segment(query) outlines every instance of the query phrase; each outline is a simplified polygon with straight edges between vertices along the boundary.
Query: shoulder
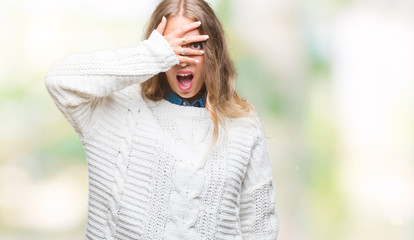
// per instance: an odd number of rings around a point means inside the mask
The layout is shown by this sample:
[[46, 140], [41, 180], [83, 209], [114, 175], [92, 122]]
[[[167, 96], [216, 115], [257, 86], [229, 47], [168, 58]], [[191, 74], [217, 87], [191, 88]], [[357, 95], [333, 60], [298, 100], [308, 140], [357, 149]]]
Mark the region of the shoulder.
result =
[[227, 123], [230, 129], [234, 131], [241, 131], [249, 135], [249, 137], [253, 139], [253, 142], [256, 142], [263, 138], [264, 136], [262, 123], [258, 114], [255, 110], [249, 116], [245, 116], [237, 118], [227, 119]]

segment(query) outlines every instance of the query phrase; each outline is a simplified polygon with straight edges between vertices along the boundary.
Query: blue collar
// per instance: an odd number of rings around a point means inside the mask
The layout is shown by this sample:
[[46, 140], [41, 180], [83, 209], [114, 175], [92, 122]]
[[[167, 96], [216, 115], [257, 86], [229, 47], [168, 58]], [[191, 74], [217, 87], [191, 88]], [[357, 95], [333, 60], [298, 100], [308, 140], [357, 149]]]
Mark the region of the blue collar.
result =
[[[166, 98], [166, 100], [174, 104], [186, 106], [190, 106], [190, 104], [187, 100], [183, 99], [178, 95], [172, 91], [170, 91], [170, 92]], [[191, 106], [205, 108], [206, 100], [205, 95], [202, 96], [202, 97], [195, 101], [193, 103]]]

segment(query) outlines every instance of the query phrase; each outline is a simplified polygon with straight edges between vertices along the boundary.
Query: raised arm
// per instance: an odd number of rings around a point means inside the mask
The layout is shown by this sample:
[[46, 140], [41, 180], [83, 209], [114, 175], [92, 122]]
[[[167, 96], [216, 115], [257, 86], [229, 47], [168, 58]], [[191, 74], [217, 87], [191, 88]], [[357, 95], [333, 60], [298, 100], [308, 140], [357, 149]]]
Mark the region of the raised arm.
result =
[[258, 128], [259, 134], [255, 145], [253, 148], [246, 175], [242, 184], [242, 191], [240, 201], [240, 216], [242, 237], [246, 240], [276, 240], [278, 233], [278, 216], [275, 208], [276, 198], [275, 186], [272, 176], [272, 171], [268, 152], [263, 132], [261, 127]]
[[[87, 130], [92, 128], [102, 109], [105, 98], [115, 92], [123, 89], [134, 84], [140, 83], [161, 72], [165, 72], [173, 66], [179, 63], [185, 64], [195, 60], [189, 57], [179, 56], [184, 49], [181, 47], [182, 39], [179, 38], [186, 32], [199, 27], [200, 23], [192, 23], [173, 33], [166, 36], [161, 35], [163, 34], [167, 21], [164, 17], [157, 29], [153, 31], [148, 39], [131, 48], [120, 48], [114, 51], [110, 50], [102, 50], [86, 54], [73, 54], [62, 60], [55, 63], [47, 75], [45, 81], [47, 89], [60, 110], [81, 138], [85, 136]], [[201, 53], [192, 51], [187, 55], [198, 55]], [[199, 40], [203, 36], [197, 36], [194, 40]]]
[[179, 62], [168, 43], [160, 33], [154, 30], [149, 39], [143, 41], [134, 47], [128, 48], [121, 48], [114, 51], [110, 50], [102, 50], [87, 54], [74, 54], [69, 56], [65, 59], [57, 62], [53, 65], [46, 77], [45, 82], [47, 89], [57, 106], [68, 120], [80, 137], [82, 137], [87, 129], [89, 129], [95, 120], [94, 115], [99, 112], [103, 104], [104, 98], [112, 93], [123, 89], [131, 85], [140, 83], [148, 79], [158, 73], [167, 70]]

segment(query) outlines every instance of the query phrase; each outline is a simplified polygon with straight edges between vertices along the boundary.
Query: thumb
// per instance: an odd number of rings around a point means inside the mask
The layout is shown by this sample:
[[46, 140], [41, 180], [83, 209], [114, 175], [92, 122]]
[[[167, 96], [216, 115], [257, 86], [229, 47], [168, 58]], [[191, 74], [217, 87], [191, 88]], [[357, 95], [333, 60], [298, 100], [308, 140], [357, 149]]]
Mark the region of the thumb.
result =
[[158, 26], [156, 30], [162, 35], [164, 31], [166, 26], [167, 20], [164, 15], [163, 17], [160, 24]]

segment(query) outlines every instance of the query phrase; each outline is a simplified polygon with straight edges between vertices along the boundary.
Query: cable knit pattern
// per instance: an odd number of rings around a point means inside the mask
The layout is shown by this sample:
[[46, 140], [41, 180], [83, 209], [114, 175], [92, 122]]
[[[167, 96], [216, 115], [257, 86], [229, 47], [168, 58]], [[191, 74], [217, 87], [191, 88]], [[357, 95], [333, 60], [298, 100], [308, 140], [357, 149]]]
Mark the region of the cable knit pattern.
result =
[[212, 240], [239, 239], [272, 240], [277, 239], [278, 221], [275, 209], [275, 190], [269, 158], [261, 124], [257, 117], [233, 119], [227, 119], [226, 130], [220, 127], [218, 144], [208, 152], [214, 126], [205, 108], [186, 107], [173, 104], [165, 100], [155, 102], [141, 97], [139, 84], [157, 73], [165, 71], [179, 62], [166, 40], [155, 30], [148, 39], [133, 47], [98, 51], [86, 54], [73, 54], [55, 64], [46, 77], [46, 86], [54, 101], [79, 136], [87, 154], [89, 185], [89, 203], [85, 239], [159, 240], [198, 239]]

